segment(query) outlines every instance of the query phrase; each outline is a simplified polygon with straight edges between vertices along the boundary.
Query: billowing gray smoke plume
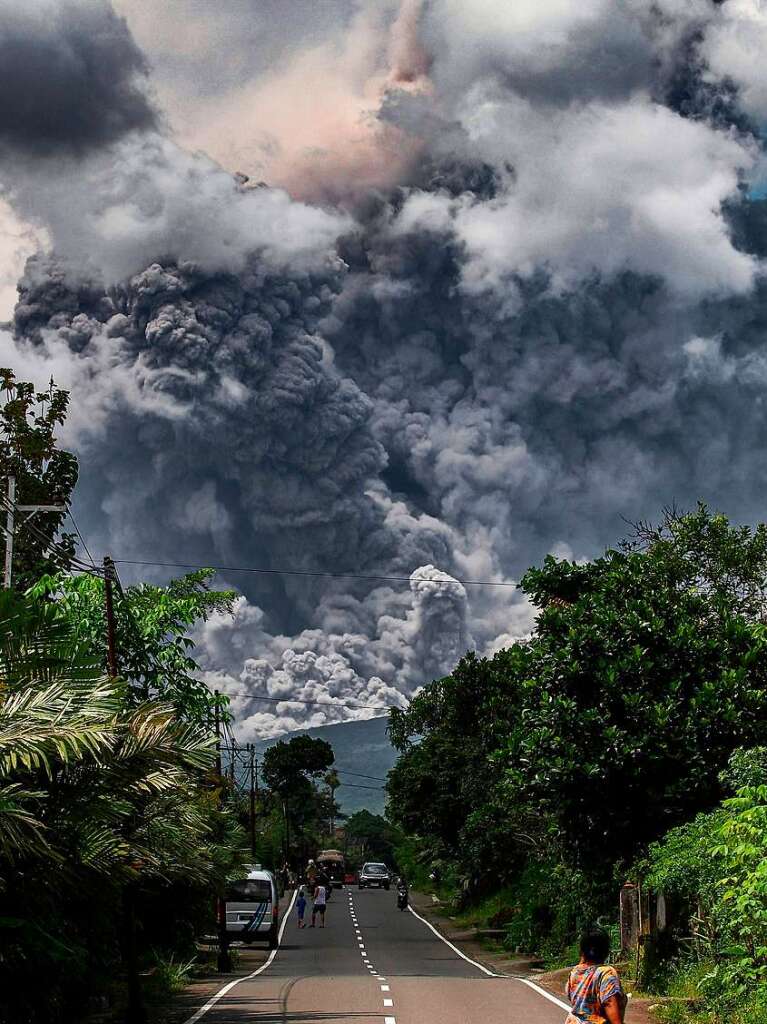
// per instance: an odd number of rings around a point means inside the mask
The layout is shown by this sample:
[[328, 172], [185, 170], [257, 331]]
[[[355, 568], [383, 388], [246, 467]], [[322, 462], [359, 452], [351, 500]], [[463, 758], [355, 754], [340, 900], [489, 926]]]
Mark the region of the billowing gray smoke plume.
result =
[[[352, 187], [341, 205], [326, 210], [295, 201], [279, 189], [241, 185], [208, 158], [184, 152], [150, 123], [130, 123], [92, 154], [62, 143], [61, 175], [48, 188], [45, 159], [11, 153], [0, 172], [18, 211], [43, 223], [56, 251], [28, 262], [5, 359], [41, 382], [52, 373], [76, 395], [67, 434], [83, 460], [78, 512], [93, 548], [124, 558], [333, 573], [337, 576], [221, 574], [242, 593], [234, 619], [211, 620], [198, 636], [207, 680], [236, 696], [243, 736], [374, 714], [345, 706], [398, 704], [427, 680], [448, 671], [467, 646], [488, 653], [529, 629], [532, 615], [512, 581], [547, 553], [586, 558], [621, 535], [622, 517], [652, 517], [664, 503], [704, 499], [741, 521], [763, 519], [767, 481], [764, 465], [767, 213], [761, 140], [755, 127], [767, 119], [767, 94], [753, 41], [767, 37], [767, 15], [754, 0], [562, 3], [432, 0], [399, 21], [424, 82], [403, 92], [393, 75], [378, 116], [410, 156], [397, 187], [362, 194]], [[128, 34], [119, 66], [139, 70]], [[461, 586], [456, 579], [489, 581], [500, 586]], [[341, 181], [328, 184], [327, 195], [345, 196]], [[160, 578], [166, 569], [124, 569]]]
[[67, 151], [90, 151], [120, 138], [132, 130], [152, 128], [158, 117], [144, 90], [147, 64], [125, 24], [106, 3], [87, 4], [73, 0], [27, 0], [23, 3], [8, 2], [0, 5], [0, 93], [3, 97], [0, 118], [0, 148], [20, 150], [39, 156], [58, 156]]

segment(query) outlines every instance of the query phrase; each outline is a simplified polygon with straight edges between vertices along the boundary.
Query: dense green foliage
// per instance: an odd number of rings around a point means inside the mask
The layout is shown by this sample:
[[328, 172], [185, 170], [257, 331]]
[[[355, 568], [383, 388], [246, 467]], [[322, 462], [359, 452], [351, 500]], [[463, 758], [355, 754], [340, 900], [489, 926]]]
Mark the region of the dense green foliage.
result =
[[[129, 699], [133, 701], [159, 699], [172, 704], [183, 718], [213, 726], [216, 703], [225, 712], [225, 697], [217, 702], [198, 674], [198, 666], [192, 654], [194, 643], [188, 634], [195, 625], [215, 613], [231, 612], [235, 595], [232, 591], [213, 591], [209, 584], [215, 572], [206, 569], [190, 573], [161, 586], [142, 583], [118, 592], [114, 603], [116, 652], [118, 673], [125, 680]], [[104, 665], [107, 659], [107, 637], [103, 580], [88, 575], [69, 576], [62, 574], [42, 577], [31, 591], [32, 595], [44, 599], [53, 597], [59, 613], [71, 622], [76, 638], [99, 656]]]
[[[713, 812], [738, 774], [743, 782], [751, 762], [731, 758], [733, 751], [767, 742], [767, 673], [764, 582], [767, 577], [767, 529], [737, 529], [702, 506], [689, 515], [667, 513], [659, 529], [640, 524], [629, 542], [584, 565], [550, 558], [524, 576], [522, 585], [539, 610], [534, 634], [487, 660], [468, 653], [451, 675], [426, 686], [403, 712], [393, 711], [390, 732], [401, 755], [388, 781], [389, 815], [419, 842], [422, 857], [442, 866], [441, 877], [464, 903], [505, 886], [509, 892], [509, 944], [539, 949], [554, 938], [561, 942], [589, 918], [615, 918], [619, 885], [652, 843], [678, 826], [677, 842], [690, 842], [690, 855], [704, 876], [712, 861], [696, 842], [713, 823], [695, 816]], [[739, 821], [729, 823], [742, 859], [758, 857], [759, 789], [751, 787]], [[681, 871], [678, 882], [692, 884], [690, 871]], [[745, 860], [735, 867], [745, 877]], [[736, 946], [746, 940], [732, 932]]]
[[351, 867], [358, 868], [367, 860], [380, 860], [392, 868], [404, 870], [398, 861], [398, 847], [403, 839], [402, 832], [383, 817], [363, 809], [352, 814], [345, 823], [345, 831], [347, 851], [347, 858]]
[[332, 746], [323, 740], [301, 735], [286, 742], [280, 741], [267, 749], [263, 757], [262, 777], [282, 809], [283, 827], [284, 859], [294, 868], [304, 868], [309, 857], [315, 857], [320, 838], [329, 828], [329, 821], [338, 814], [331, 788], [324, 792], [317, 784], [319, 777], [326, 773], [335, 760]]
[[675, 829], [651, 847], [646, 861], [639, 866], [646, 885], [664, 892], [671, 912], [667, 941], [673, 955], [667, 986], [672, 992], [682, 978], [696, 978], [696, 994], [704, 997], [712, 1019], [730, 1021], [767, 1006], [767, 792], [767, 748], [735, 752], [722, 779], [737, 790], [712, 811], [700, 814], [694, 821]]
[[[101, 998], [124, 1000], [126, 989], [139, 999], [139, 970], [159, 962], [169, 978], [196, 953], [195, 937], [215, 928], [215, 896], [244, 860], [245, 837], [215, 773], [214, 697], [197, 677], [189, 631], [210, 613], [229, 610], [233, 595], [209, 590], [210, 572], [196, 573], [162, 587], [143, 585], [115, 594], [118, 678], [107, 677], [103, 579], [66, 574], [74, 550], [73, 537], [60, 534], [64, 513], [17, 520], [13, 588], [0, 594], [0, 1021], [16, 1024], [63, 1024], [83, 1019]], [[2, 371], [5, 400], [0, 413], [0, 473], [16, 475], [20, 503], [67, 503], [78, 474], [76, 459], [56, 446], [54, 431], [66, 414], [68, 396], [53, 385], [43, 395]]]
[[[140, 949], [192, 947], [195, 932], [212, 922], [212, 897], [239, 859], [243, 838], [230, 811], [220, 807], [209, 778], [214, 756], [214, 737], [204, 724], [184, 719], [172, 705], [155, 701], [134, 702], [124, 681], [105, 678], [99, 655], [55, 604], [9, 591], [0, 594], [0, 980], [3, 993], [0, 1021], [74, 1021], [93, 995], [110, 990], [111, 978], [123, 965], [128, 905], [137, 920]], [[46, 987], [36, 984], [41, 972], [46, 975]]]

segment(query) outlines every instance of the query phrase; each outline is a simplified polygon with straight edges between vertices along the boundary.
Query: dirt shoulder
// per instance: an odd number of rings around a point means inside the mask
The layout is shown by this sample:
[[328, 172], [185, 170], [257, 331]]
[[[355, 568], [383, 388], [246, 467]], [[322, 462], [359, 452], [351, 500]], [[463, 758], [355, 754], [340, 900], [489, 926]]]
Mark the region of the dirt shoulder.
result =
[[247, 977], [265, 963], [269, 951], [259, 947], [253, 948], [240, 948], [233, 950], [234, 958], [233, 970], [229, 973], [219, 973], [212, 969], [191, 981], [182, 992], [175, 995], [166, 1003], [152, 1008], [156, 1014], [157, 1024], [182, 1024], [186, 1021], [215, 994], [229, 982]]
[[[173, 995], [166, 1002], [153, 1004], [150, 1011], [150, 1024], [183, 1024], [213, 996], [230, 982], [243, 979], [265, 964], [271, 951], [262, 943], [251, 946], [234, 943], [231, 948], [233, 964], [231, 973], [218, 973], [214, 968], [212, 960], [210, 969], [198, 974], [182, 991]], [[280, 924], [291, 905], [292, 890], [288, 890], [280, 903]], [[214, 956], [216, 946], [210, 946]]]

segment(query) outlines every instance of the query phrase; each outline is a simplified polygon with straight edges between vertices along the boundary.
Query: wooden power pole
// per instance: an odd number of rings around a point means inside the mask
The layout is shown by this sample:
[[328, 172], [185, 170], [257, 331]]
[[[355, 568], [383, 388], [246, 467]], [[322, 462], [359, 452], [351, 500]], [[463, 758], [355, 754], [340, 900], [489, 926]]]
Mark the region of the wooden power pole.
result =
[[[217, 970], [221, 973], [229, 973], [232, 967], [227, 930], [225, 893], [216, 898], [216, 911], [218, 938]], [[219, 701], [219, 690], [214, 690], [215, 698], [214, 715], [216, 739], [215, 744], [216, 764], [216, 781], [220, 800], [223, 786], [221, 751], [221, 719]]]
[[257, 780], [256, 772], [257, 768], [254, 743], [248, 743], [249, 757], [250, 782], [249, 803], [249, 822], [251, 855], [255, 863], [256, 851], [256, 802]]
[[115, 679], [118, 675], [117, 666], [115, 628], [113, 584], [115, 576], [114, 562], [106, 555], [103, 560], [105, 589], [105, 608], [107, 632], [107, 663], [109, 676]]

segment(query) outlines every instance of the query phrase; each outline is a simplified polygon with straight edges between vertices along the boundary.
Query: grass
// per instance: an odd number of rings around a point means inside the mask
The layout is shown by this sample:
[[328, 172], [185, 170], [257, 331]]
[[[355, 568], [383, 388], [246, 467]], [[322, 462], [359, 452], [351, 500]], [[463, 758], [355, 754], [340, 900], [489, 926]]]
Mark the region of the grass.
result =
[[196, 966], [196, 958], [186, 960], [177, 958], [172, 954], [166, 958], [157, 956], [155, 975], [160, 985], [171, 994], [182, 991], [189, 983]]
[[501, 889], [496, 893], [472, 906], [462, 913], [455, 916], [455, 922], [462, 927], [474, 927], [503, 926], [493, 923], [500, 917], [509, 912], [514, 900], [514, 895], [511, 889]]
[[681, 966], [672, 976], [669, 985], [669, 994], [678, 1000], [658, 1007], [657, 1016], [660, 1024], [767, 1024], [767, 987], [756, 988], [749, 997], [734, 1005], [724, 997], [719, 1012], [710, 1005], [706, 1006], [701, 998], [700, 982], [711, 969], [711, 963], [699, 962]]

